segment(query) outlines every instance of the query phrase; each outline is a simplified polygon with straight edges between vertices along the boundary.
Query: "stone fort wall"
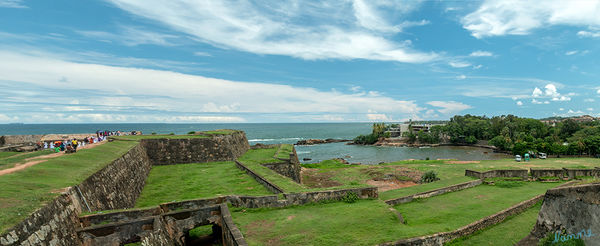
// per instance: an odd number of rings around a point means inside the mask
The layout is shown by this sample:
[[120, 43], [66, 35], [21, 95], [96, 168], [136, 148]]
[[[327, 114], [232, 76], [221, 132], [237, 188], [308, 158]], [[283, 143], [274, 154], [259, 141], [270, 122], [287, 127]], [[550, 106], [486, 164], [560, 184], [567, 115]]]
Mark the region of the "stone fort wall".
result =
[[220, 135], [209, 138], [168, 139], [143, 139], [142, 144], [146, 150], [149, 158], [153, 165], [166, 165], [192, 163], [198, 163], [218, 161], [232, 161], [244, 154], [250, 148], [244, 131], [237, 131], [228, 135]]
[[587, 245], [600, 245], [600, 184], [588, 184], [568, 187], [561, 187], [548, 190], [545, 195], [543, 204], [539, 213], [537, 221], [531, 235], [538, 240], [544, 237], [549, 233], [554, 233], [561, 230], [561, 235], [566, 236], [570, 234], [576, 235], [584, 230], [589, 234], [588, 230], [596, 236], [588, 237], [581, 237]]
[[222, 135], [211, 138], [143, 140], [141, 144], [135, 146], [126, 153], [86, 179], [81, 184], [67, 188], [65, 192], [34, 212], [27, 218], [0, 236], [0, 246], [27, 245], [82, 245], [76, 230], [81, 227], [78, 215], [84, 212], [129, 208], [133, 207], [143, 188], [152, 165], [160, 165], [182, 163], [220, 161], [231, 161], [240, 156], [248, 150], [249, 146], [244, 132], [239, 131], [229, 135]]

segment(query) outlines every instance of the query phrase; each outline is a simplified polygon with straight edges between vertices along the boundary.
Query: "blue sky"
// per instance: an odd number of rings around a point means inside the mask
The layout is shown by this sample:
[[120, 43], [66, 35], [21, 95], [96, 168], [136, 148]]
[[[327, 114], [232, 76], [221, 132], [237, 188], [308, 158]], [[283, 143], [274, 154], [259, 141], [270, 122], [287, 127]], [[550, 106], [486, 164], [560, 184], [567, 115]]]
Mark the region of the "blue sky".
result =
[[364, 1], [242, 1], [126, 0], [86, 1], [0, 0], [0, 123], [173, 122], [333, 122], [402, 121], [410, 119], [446, 119], [456, 114], [498, 115], [509, 114], [536, 118], [587, 114], [600, 117], [600, 1]]

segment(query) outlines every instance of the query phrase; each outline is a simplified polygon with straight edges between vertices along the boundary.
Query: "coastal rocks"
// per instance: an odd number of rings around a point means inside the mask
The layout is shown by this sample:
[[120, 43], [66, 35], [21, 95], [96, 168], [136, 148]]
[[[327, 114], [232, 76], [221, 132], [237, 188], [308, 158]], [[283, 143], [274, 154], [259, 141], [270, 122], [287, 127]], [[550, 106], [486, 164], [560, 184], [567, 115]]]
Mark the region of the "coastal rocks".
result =
[[329, 138], [330, 139], [312, 139], [302, 140], [298, 141], [295, 145], [307, 145], [324, 144], [328, 143], [347, 142], [351, 142], [352, 140], [337, 139], [333, 139]]

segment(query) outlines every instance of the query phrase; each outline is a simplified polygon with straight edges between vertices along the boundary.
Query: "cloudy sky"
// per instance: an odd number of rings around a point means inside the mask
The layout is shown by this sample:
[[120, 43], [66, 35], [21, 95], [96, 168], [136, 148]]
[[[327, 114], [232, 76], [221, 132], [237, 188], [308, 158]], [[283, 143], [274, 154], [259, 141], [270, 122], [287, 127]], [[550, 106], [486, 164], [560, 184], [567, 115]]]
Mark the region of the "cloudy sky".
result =
[[560, 115], [600, 114], [600, 1], [473, 1], [383, 1], [363, 0], [315, 1], [283, 1], [101, 0], [76, 1], [0, 0], [0, 123], [129, 122], [336, 122], [399, 121], [410, 119], [446, 119], [456, 114], [498, 115], [507, 114], [538, 118]]

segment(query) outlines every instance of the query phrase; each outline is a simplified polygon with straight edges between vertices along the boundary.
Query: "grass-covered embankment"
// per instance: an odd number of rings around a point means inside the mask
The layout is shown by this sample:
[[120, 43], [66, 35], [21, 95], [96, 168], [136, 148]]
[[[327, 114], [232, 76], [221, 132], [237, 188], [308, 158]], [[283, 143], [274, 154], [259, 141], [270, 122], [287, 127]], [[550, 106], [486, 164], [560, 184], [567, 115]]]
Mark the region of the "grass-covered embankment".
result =
[[8, 151], [10, 152], [0, 152], [0, 159], [2, 159], [16, 155], [21, 153], [23, 152], [14, 152]]
[[300, 192], [307, 188], [295, 182], [291, 179], [280, 174], [260, 164], [282, 162], [274, 157], [278, 149], [277, 147], [262, 149], [252, 149], [248, 150], [245, 154], [241, 156], [238, 160], [239, 161], [258, 174], [262, 176], [282, 189], [287, 192]]
[[0, 233], [13, 226], [27, 217], [34, 211], [42, 206], [47, 202], [58, 196], [63, 189], [80, 183], [88, 177], [124, 154], [137, 144], [136, 142], [124, 141], [114, 141], [88, 149], [83, 149], [74, 154], [64, 155], [10, 174], [0, 176], [0, 221]]
[[[24, 153], [14, 152], [0, 152], [0, 154], [5, 153], [12, 153], [9, 155], [5, 155], [5, 157], [0, 157], [0, 170], [14, 167], [17, 164], [22, 163], [26, 163], [27, 159], [46, 155], [54, 153], [54, 151], [52, 150], [43, 150], [39, 151], [29, 152]], [[12, 154], [15, 153], [17, 154]]]
[[146, 184], [141, 194], [136, 203], [136, 207], [144, 207], [153, 206], [166, 202], [206, 198], [214, 197], [224, 195], [268, 195], [272, 193], [251, 177], [241, 170], [236, 167], [234, 162], [211, 162], [209, 163], [202, 163], [156, 166], [153, 167], [147, 179]]
[[514, 245], [529, 234], [535, 225], [542, 203], [538, 202], [536, 205], [519, 214], [511, 216], [501, 223], [477, 232], [467, 237], [457, 239], [448, 244], [448, 246], [476, 246], [480, 245], [509, 246]]
[[495, 186], [484, 185], [473, 188], [425, 199], [419, 199], [413, 202], [394, 206], [404, 217], [406, 224], [401, 224], [394, 213], [390, 212], [389, 208], [382, 200], [361, 200], [350, 204], [342, 202], [308, 205], [277, 209], [233, 209], [234, 222], [238, 225], [250, 245], [266, 245], [275, 243], [281, 245], [372, 245], [407, 238], [454, 230], [500, 211], [543, 193], [558, 184], [538, 183], [529, 183], [523, 182], [519, 185]]

